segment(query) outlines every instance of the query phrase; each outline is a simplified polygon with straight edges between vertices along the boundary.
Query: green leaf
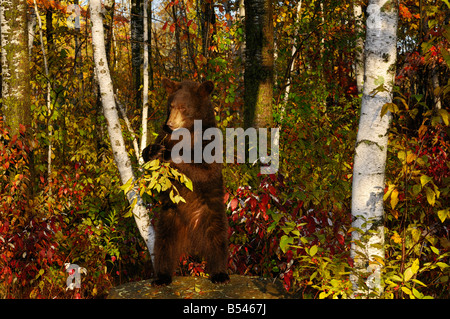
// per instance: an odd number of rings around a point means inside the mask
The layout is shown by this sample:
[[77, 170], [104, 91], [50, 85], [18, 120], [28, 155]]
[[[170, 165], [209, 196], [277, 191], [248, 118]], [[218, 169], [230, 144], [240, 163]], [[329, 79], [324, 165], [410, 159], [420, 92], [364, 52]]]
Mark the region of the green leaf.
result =
[[120, 186], [120, 189], [124, 191], [125, 194], [129, 192], [133, 186], [132, 183], [133, 185], [133, 178], [130, 178], [124, 185]]
[[412, 279], [410, 280], [421, 285], [424, 287], [427, 287], [424, 283], [416, 279]]
[[404, 280], [399, 276], [397, 275], [393, 275], [391, 278], [391, 280], [401, 282]]
[[414, 196], [418, 195], [420, 192], [422, 188], [420, 184], [415, 184], [412, 188], [412, 192]]
[[311, 247], [309, 251], [309, 255], [312, 257], [317, 253], [318, 249], [319, 248], [315, 245]]
[[419, 259], [417, 258], [416, 258], [413, 263], [411, 267], [412, 270], [414, 274], [418, 272], [420, 265]]
[[412, 290], [413, 294], [416, 298], [421, 299], [425, 296], [416, 289], [414, 287]]
[[430, 247], [433, 252], [438, 255], [439, 255], [439, 251], [436, 247], [432, 246]]
[[426, 185], [426, 184], [432, 180], [432, 177], [430, 177], [426, 175], [422, 175], [420, 178], [421, 183], [422, 187]]
[[402, 291], [411, 296], [412, 293], [410, 289], [406, 287], [401, 287]]
[[410, 266], [409, 268], [407, 268], [404, 272], [403, 277], [404, 275], [404, 281], [407, 282], [411, 279], [414, 274]]
[[294, 238], [290, 237], [286, 236], [288, 235], [283, 235], [280, 240], [280, 247], [284, 254], [288, 249], [288, 245], [293, 243]]
[[449, 267], [449, 265], [445, 263], [441, 262], [438, 262], [435, 264], [441, 268], [441, 270], [445, 270], [444, 269]]

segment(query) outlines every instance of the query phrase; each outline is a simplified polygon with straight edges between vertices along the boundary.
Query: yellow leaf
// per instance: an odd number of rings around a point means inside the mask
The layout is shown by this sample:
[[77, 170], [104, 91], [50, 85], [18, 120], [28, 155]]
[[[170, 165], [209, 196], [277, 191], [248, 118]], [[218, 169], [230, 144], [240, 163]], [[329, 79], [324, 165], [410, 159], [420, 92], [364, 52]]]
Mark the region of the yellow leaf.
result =
[[392, 237], [391, 235], [391, 241], [392, 239], [395, 243], [400, 244], [402, 243], [402, 239], [396, 231]]
[[390, 201], [392, 209], [394, 209], [396, 205], [397, 205], [399, 201], [398, 196], [398, 190], [396, 189], [394, 189], [391, 194], [391, 201]]
[[419, 138], [422, 138], [426, 132], [427, 131], [427, 127], [426, 125], [422, 125], [419, 129], [418, 131], [419, 135]]
[[407, 158], [406, 160], [408, 164], [412, 162], [416, 159], [417, 156], [413, 153], [408, 152]]
[[435, 199], [436, 195], [434, 191], [428, 187], [425, 187], [427, 200], [430, 205], [433, 206], [434, 206], [435, 202]]
[[439, 114], [442, 118], [446, 126], [447, 125], [448, 127], [449, 123], [449, 114], [447, 110], [443, 109], [439, 109], [438, 112]]
[[428, 182], [432, 181], [432, 177], [430, 177], [426, 175], [422, 175], [420, 178], [421, 183], [422, 187], [426, 185]]

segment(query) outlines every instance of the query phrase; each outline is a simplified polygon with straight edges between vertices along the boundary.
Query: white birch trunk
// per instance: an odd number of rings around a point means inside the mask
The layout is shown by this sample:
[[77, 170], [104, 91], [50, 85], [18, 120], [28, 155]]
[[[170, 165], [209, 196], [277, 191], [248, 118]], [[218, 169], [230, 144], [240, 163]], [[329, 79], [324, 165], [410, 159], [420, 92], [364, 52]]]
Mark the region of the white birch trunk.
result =
[[363, 92], [364, 74], [364, 40], [360, 35], [363, 31], [363, 16], [361, 4], [361, 0], [357, 0], [354, 3], [353, 11], [354, 9], [355, 27], [355, 32], [357, 36], [356, 41], [355, 66], [356, 80], [358, 93], [360, 94]]
[[[95, 66], [99, 84], [104, 115], [106, 119], [114, 159], [119, 171], [122, 185], [126, 184], [131, 179], [135, 179], [130, 160], [127, 152], [122, 134], [121, 127], [115, 101], [112, 82], [106, 57], [103, 23], [101, 13], [101, 0], [90, 0], [90, 6], [92, 26], [92, 40]], [[154, 243], [154, 230], [150, 222], [147, 210], [136, 189], [134, 189], [126, 194], [128, 200], [130, 204], [136, 200], [136, 204], [134, 205], [133, 214], [140, 233], [146, 243], [153, 261]]]
[[[285, 111], [285, 107], [288, 101], [288, 98], [291, 86], [291, 82], [292, 74], [294, 70], [295, 66], [295, 58], [294, 56], [296, 52], [297, 48], [296, 49], [297, 41], [298, 29], [295, 29], [294, 34], [294, 38], [291, 52], [291, 56], [292, 60], [291, 62], [289, 76], [287, 80], [287, 84], [285, 90], [285, 94], [283, 99], [283, 103], [281, 111], [281, 118], [285, 117], [284, 116]], [[300, 0], [297, 5], [296, 12], [296, 24], [298, 24], [300, 17], [301, 10], [302, 0]]]
[[148, 124], [147, 126], [148, 116], [149, 84], [149, 63], [148, 54], [149, 50], [148, 37], [148, 21], [147, 17], [148, 7], [148, 0], [144, 0], [143, 17], [144, 43], [143, 64], [143, 101], [142, 124], [142, 136], [141, 141], [140, 152], [138, 158], [139, 162], [141, 165], [144, 163], [143, 159], [141, 155], [143, 150], [147, 146]]
[[29, 57], [30, 62], [31, 60], [32, 53], [34, 38], [35, 34], [36, 20], [36, 14], [33, 8], [31, 11], [29, 15], [28, 28], [28, 41]]
[[[385, 170], [388, 141], [388, 130], [390, 122], [390, 112], [382, 117], [380, 113], [383, 105], [392, 101], [392, 90], [395, 73], [397, 26], [398, 21], [397, 10], [397, 3], [393, 0], [369, 0], [365, 48], [365, 78], [361, 108], [361, 112], [354, 159], [352, 195], [352, 212], [353, 224], [351, 255], [354, 263], [353, 271], [350, 277], [353, 285], [354, 297], [379, 297], [383, 290], [381, 278], [384, 261], [384, 218], [383, 199], [385, 183]], [[385, 90], [377, 90], [381, 85]]]
[[432, 72], [432, 80], [434, 99], [435, 104], [434, 107], [435, 110], [439, 110], [442, 108], [441, 103], [440, 95], [439, 90], [440, 85], [439, 83], [439, 79], [438, 74], [437, 67], [436, 65]]

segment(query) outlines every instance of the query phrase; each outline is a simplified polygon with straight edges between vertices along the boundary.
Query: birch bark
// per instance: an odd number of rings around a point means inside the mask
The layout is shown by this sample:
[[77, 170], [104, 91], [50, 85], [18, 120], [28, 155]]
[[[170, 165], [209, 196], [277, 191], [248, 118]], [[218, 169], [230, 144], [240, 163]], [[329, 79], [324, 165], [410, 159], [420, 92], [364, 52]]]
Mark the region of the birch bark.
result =
[[385, 170], [388, 141], [388, 131], [391, 117], [389, 113], [381, 117], [381, 110], [383, 105], [392, 101], [392, 91], [395, 73], [397, 28], [398, 21], [397, 10], [397, 2], [393, 0], [370, 0], [367, 10], [365, 53], [365, 80], [364, 84], [359, 127], [355, 151], [353, 174], [352, 199], [352, 213], [353, 223], [351, 255], [353, 259], [353, 271], [350, 277], [353, 285], [354, 297], [379, 297], [383, 290], [381, 277], [384, 261], [384, 219], [383, 198], [385, 183]]
[[[291, 60], [289, 75], [287, 79], [286, 78], [287, 83], [281, 111], [281, 116], [283, 119], [285, 111], [285, 107], [288, 101], [290, 92], [291, 84], [292, 73], [294, 72], [295, 64], [295, 56], [297, 49], [297, 41], [298, 29], [295, 29], [293, 43], [291, 51], [291, 56], [292, 62]], [[299, 22], [300, 18], [302, 2], [302, 0], [300, 0], [297, 5], [296, 11], [296, 15], [295, 24], [297, 26]]]
[[[127, 152], [122, 134], [121, 127], [115, 101], [112, 82], [107, 61], [106, 54], [103, 25], [101, 13], [101, 0], [90, 0], [90, 7], [92, 26], [92, 40], [95, 66], [99, 84], [104, 115], [106, 119], [114, 159], [119, 171], [122, 185], [126, 184], [131, 179], [135, 179], [130, 160]], [[154, 231], [149, 218], [147, 210], [136, 189], [132, 189], [126, 195], [129, 202], [137, 201], [133, 209], [133, 214], [140, 233], [146, 243], [153, 261]]]
[[2, 81], [2, 112], [5, 122], [10, 128], [11, 135], [15, 135], [19, 134], [19, 123], [27, 127], [31, 126], [31, 107], [30, 105], [31, 95], [28, 42], [28, 25], [27, 18], [28, 6], [26, 0], [0, 0], [1, 45]]
[[149, 50], [148, 35], [148, 21], [147, 17], [148, 11], [148, 0], [144, 0], [143, 17], [143, 31], [144, 43], [143, 66], [143, 101], [142, 124], [142, 136], [141, 140], [140, 153], [138, 159], [141, 166], [144, 162], [141, 155], [143, 150], [147, 145], [147, 138], [148, 134], [147, 130], [148, 126], [147, 124], [148, 120], [149, 98], [149, 61], [148, 54]]
[[355, 25], [356, 41], [355, 68], [357, 88], [359, 94], [363, 92], [364, 74], [364, 42], [362, 34], [364, 32], [363, 27], [363, 14], [361, 5], [361, 1], [358, 0], [354, 2], [353, 12], [354, 10]]

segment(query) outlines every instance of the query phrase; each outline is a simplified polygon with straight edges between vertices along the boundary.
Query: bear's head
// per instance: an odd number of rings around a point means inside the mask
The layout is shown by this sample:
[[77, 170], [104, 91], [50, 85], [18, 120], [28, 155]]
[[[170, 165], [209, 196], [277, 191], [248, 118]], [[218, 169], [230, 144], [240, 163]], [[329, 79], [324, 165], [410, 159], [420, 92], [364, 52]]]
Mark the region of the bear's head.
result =
[[178, 82], [163, 78], [162, 83], [168, 95], [168, 100], [167, 111], [168, 109], [167, 119], [164, 126], [164, 130], [169, 133], [180, 128], [186, 128], [192, 131], [193, 130], [194, 120], [202, 120], [203, 128], [213, 127], [215, 124], [214, 112], [210, 100], [210, 95], [214, 88], [213, 82], [209, 81], [204, 82], [201, 84], [191, 81], [186, 81]]

